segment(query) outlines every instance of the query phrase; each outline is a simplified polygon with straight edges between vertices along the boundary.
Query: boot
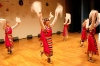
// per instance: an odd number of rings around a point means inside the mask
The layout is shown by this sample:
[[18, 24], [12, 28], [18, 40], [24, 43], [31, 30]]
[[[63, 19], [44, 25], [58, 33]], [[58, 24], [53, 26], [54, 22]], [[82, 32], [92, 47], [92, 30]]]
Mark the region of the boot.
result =
[[40, 52], [41, 58], [43, 56], [43, 52], [41, 50]]
[[92, 63], [94, 63], [94, 61], [90, 56], [88, 60], [88, 61]]
[[8, 54], [10, 54], [10, 50], [9, 49], [7, 50]]
[[12, 54], [12, 50], [10, 50], [10, 54]]
[[81, 44], [80, 47], [84, 47], [83, 42], [79, 43]]
[[52, 64], [51, 59], [52, 58], [48, 58], [48, 61], [47, 62]]

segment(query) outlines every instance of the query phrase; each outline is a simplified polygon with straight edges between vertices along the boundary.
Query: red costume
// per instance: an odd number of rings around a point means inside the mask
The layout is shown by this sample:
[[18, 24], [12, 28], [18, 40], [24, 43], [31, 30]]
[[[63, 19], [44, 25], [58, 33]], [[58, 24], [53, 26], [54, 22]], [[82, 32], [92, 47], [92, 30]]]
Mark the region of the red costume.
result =
[[40, 40], [42, 40], [44, 49], [44, 53], [49, 55], [49, 56], [53, 55], [50, 53], [54, 52], [52, 50], [52, 38], [51, 40], [52, 31], [51, 27], [46, 26], [44, 32], [42, 29], [41, 31], [41, 35]]
[[12, 36], [12, 28], [10, 27], [6, 27], [5, 32], [5, 42], [6, 48], [13, 46], [12, 45], [11, 41], [12, 42], [13, 41]]
[[81, 40], [83, 41], [87, 39], [87, 32], [86, 27], [82, 27], [82, 31]]
[[94, 29], [89, 31], [88, 42], [88, 52], [91, 52], [95, 54], [98, 54], [98, 49], [95, 37], [94, 34], [95, 36], [95, 30]]
[[69, 24], [65, 24], [63, 30], [63, 36], [66, 36], [67, 35], [68, 25]]

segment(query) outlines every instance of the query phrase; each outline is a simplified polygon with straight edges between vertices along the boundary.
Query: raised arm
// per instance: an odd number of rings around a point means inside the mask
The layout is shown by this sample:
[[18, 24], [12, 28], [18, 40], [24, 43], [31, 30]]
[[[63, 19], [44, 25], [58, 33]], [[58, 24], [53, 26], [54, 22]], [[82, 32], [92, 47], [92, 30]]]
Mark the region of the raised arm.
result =
[[99, 24], [98, 20], [94, 25], [95, 29]]
[[15, 25], [11, 27], [13, 29], [17, 27], [21, 21], [20, 18], [16, 17], [16, 24]]
[[86, 22], [86, 29], [90, 28], [89, 27], [89, 19], [87, 19]]
[[100, 13], [98, 13], [98, 15], [96, 23], [95, 22], [94, 27], [97, 27], [99, 25], [100, 19]]
[[84, 20], [82, 24], [82, 27], [84, 27], [86, 23], [86, 20]]
[[67, 22], [68, 20], [66, 16], [65, 19], [64, 25], [68, 23]]
[[5, 30], [6, 24], [6, 19], [0, 19], [0, 23], [1, 23], [4, 30]]
[[49, 15], [49, 20], [51, 20], [51, 18], [55, 17], [51, 14], [53, 13], [51, 11]]
[[[71, 24], [71, 15], [68, 13], [66, 13], [65, 21], [64, 25], [66, 24], [70, 25], [68, 24]], [[69, 21], [68, 22], [68, 20], [69, 20]]]
[[44, 23], [42, 13], [41, 11], [38, 15], [39, 20], [41, 28], [44, 30], [45, 28], [44, 24], [43, 21]]
[[58, 16], [58, 14], [62, 15], [63, 9], [63, 7], [59, 4], [58, 3], [56, 10], [55, 11], [55, 15], [54, 19], [51, 24], [51, 26], [55, 26], [53, 25], [56, 23]]
[[71, 15], [69, 13], [69, 19], [68, 17], [69, 21], [67, 24], [69, 24], [67, 25], [71, 24]]
[[54, 19], [51, 24], [51, 26], [55, 26], [54, 25], [56, 22], [58, 17], [58, 13], [55, 13], [55, 15]]
[[90, 30], [94, 29], [94, 27], [95, 21], [97, 17], [98, 11], [93, 11], [92, 14], [91, 19], [92, 17], [92, 22], [90, 26]]

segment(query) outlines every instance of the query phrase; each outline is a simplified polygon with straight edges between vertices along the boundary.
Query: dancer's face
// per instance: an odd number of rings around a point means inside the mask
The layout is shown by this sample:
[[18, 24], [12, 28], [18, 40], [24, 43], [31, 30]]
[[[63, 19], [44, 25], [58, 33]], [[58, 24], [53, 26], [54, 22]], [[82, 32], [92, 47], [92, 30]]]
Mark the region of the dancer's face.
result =
[[6, 26], [10, 27], [8, 26], [10, 26], [10, 22], [6, 22]]
[[46, 21], [46, 25], [48, 26], [50, 21]]
[[50, 26], [49, 25], [50, 20], [47, 18], [44, 19], [44, 23], [46, 26]]

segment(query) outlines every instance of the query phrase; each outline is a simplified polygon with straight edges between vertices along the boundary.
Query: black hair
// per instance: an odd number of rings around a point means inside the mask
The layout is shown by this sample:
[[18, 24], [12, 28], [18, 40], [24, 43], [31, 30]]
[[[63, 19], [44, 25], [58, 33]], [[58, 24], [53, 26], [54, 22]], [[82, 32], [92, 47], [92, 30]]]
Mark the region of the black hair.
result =
[[51, 21], [47, 18], [42, 19], [44, 20], [44, 24], [46, 24], [46, 21]]

